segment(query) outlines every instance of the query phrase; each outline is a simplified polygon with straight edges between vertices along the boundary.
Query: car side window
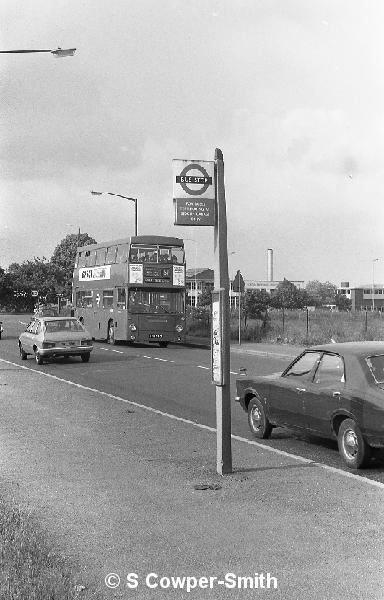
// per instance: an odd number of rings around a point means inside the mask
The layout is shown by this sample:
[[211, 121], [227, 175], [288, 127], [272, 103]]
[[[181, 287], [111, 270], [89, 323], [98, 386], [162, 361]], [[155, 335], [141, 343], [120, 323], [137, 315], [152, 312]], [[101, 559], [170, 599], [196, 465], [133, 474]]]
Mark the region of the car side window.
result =
[[42, 323], [38, 322], [37, 321], [34, 333], [37, 334], [39, 334], [41, 331], [41, 324]]
[[328, 385], [335, 385], [346, 382], [345, 381], [344, 360], [338, 355], [324, 354], [315, 375], [314, 382], [315, 384]]
[[36, 321], [32, 321], [28, 326], [26, 330], [27, 332], [31, 333], [35, 333], [36, 325]]
[[312, 351], [304, 353], [297, 361], [295, 361], [288, 369], [283, 376], [288, 377], [290, 376], [306, 378], [306, 380], [320, 359], [322, 353], [316, 352], [310, 352]]

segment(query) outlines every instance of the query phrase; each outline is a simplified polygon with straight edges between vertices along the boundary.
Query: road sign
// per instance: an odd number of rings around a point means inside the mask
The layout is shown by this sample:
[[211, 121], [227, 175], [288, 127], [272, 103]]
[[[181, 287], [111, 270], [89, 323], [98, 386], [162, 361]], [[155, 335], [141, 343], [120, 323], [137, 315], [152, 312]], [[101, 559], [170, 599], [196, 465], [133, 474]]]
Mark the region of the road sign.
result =
[[207, 161], [185, 160], [175, 159], [173, 162], [173, 194], [175, 210], [175, 225], [200, 225], [211, 226], [215, 225], [215, 174], [214, 161]]
[[214, 161], [199, 161], [175, 159], [173, 162], [173, 171], [174, 175], [173, 188], [173, 198], [204, 198], [215, 199], [214, 170]]
[[233, 291], [239, 293], [244, 293], [245, 287], [245, 285], [243, 277], [240, 271], [241, 270], [238, 270], [235, 276], [233, 283]]

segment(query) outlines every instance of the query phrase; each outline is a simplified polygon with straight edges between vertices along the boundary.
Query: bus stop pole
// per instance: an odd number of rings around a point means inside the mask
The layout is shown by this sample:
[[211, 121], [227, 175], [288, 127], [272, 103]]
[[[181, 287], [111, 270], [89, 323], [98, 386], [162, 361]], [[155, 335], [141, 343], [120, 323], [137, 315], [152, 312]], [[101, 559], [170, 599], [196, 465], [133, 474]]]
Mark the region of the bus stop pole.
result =
[[221, 361], [222, 375], [220, 385], [216, 384], [216, 415], [217, 437], [217, 472], [222, 475], [232, 473], [231, 424], [230, 385], [230, 325], [229, 292], [226, 207], [224, 179], [224, 166], [223, 155], [221, 149], [216, 149], [215, 156], [216, 200], [216, 217], [214, 231], [214, 288], [223, 290], [222, 300], [220, 304], [222, 327]]

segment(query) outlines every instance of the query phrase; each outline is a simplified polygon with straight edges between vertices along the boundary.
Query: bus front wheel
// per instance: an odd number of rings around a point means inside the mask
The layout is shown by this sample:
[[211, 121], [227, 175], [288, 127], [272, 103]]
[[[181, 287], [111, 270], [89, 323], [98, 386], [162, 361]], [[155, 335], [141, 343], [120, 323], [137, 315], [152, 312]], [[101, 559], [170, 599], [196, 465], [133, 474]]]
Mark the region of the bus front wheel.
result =
[[107, 343], [111, 345], [114, 345], [115, 343], [114, 328], [113, 320], [110, 320], [108, 323], [107, 339]]

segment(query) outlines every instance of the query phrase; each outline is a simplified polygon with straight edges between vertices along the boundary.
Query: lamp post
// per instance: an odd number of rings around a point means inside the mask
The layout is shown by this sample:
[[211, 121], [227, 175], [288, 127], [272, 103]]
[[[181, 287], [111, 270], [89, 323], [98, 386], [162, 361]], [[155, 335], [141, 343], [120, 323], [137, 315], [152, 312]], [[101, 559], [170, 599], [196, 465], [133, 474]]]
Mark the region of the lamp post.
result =
[[109, 192], [107, 192], [91, 191], [90, 193], [93, 195], [103, 195], [107, 194], [113, 196], [120, 197], [120, 198], [129, 200], [135, 203], [135, 236], [139, 235], [138, 234], [138, 221], [137, 202], [137, 198], [127, 197], [123, 195]]
[[379, 261], [379, 258], [376, 258], [372, 260], [372, 311], [376, 310], [375, 309], [374, 297], [375, 293], [374, 273], [374, 270], [375, 262]]
[[73, 56], [77, 48], [63, 49], [59, 47], [54, 50], [48, 49], [16, 50], [6, 50], [0, 51], [0, 53], [14, 54], [23, 53], [21, 54], [30, 53], [50, 53], [56, 58], [66, 57], [69, 56]]

